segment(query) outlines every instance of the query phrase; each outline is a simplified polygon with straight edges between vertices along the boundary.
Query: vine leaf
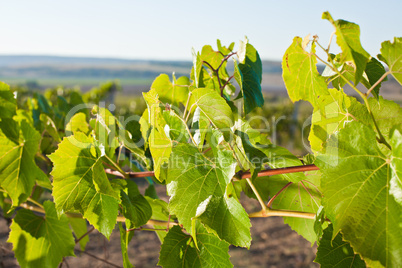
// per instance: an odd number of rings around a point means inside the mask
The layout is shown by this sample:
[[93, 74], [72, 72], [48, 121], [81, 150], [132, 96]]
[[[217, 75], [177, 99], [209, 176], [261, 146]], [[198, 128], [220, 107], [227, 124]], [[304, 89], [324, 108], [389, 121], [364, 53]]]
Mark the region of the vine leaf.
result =
[[195, 110], [192, 122], [192, 128], [194, 131], [194, 140], [199, 148], [202, 149], [204, 145], [205, 136], [208, 130], [210, 123], [208, 119], [204, 113], [203, 113], [199, 107], [198, 106]]
[[191, 100], [193, 104], [200, 108], [200, 109], [208, 119], [213, 124], [218, 128], [224, 131], [229, 129], [233, 124], [233, 116], [232, 111], [230, 107], [222, 97], [215, 91], [211, 89], [199, 88], [192, 91]]
[[121, 199], [122, 213], [126, 219], [126, 223], [129, 228], [137, 228], [147, 223], [147, 221], [151, 218], [152, 214], [152, 209], [150, 205], [143, 195], [140, 194], [137, 184], [132, 181], [129, 180], [125, 181], [127, 184], [125, 188], [121, 192]]
[[67, 124], [66, 127], [66, 132], [67, 136], [68, 136], [77, 132], [82, 132], [87, 135], [89, 134], [90, 128], [89, 124], [87, 123], [86, 114], [82, 112], [79, 112], [74, 115]]
[[388, 65], [389, 69], [389, 70], [395, 79], [402, 85], [402, 37], [397, 38], [396, 36], [393, 43], [390, 42], [392, 41], [386, 41], [382, 43], [381, 48], [381, 53], [382, 54], [378, 55], [379, 59], [383, 61]]
[[128, 248], [129, 243], [134, 235], [134, 232], [129, 232], [121, 225], [123, 224], [119, 222], [118, 226], [119, 226], [120, 237], [120, 241], [122, 253], [123, 261], [123, 267], [126, 268], [132, 268], [133, 266], [130, 261], [129, 259]]
[[[366, 66], [365, 73], [368, 79], [368, 82], [364, 76], [363, 77], [362, 82], [365, 86], [367, 88], [371, 88], [385, 73], [386, 72], [384, 67], [376, 58], [372, 57]], [[379, 98], [379, 93], [381, 85], [382, 82], [387, 81], [387, 78], [386, 78], [381, 82], [371, 91], [374, 97], [377, 99]]]
[[366, 266], [365, 262], [362, 260], [358, 254], [355, 254], [352, 248], [348, 242], [343, 241], [341, 233], [338, 233], [333, 239], [333, 227], [331, 223], [326, 229], [324, 229], [322, 238], [319, 242], [318, 248], [316, 257], [314, 261], [318, 263], [323, 267], [329, 267], [338, 268], [349, 267], [354, 268], [360, 267], [365, 268]]
[[172, 83], [168, 75], [166, 74], [161, 74], [154, 80], [151, 86], [151, 90], [154, 89], [158, 94], [160, 101], [167, 103], [172, 104], [178, 107], [180, 103], [185, 104], [187, 100], [189, 91], [188, 87], [189, 87], [190, 83], [188, 78], [183, 76], [178, 79]]
[[109, 237], [115, 225], [118, 211], [118, 203], [120, 202], [119, 193], [112, 188], [104, 170], [102, 163], [102, 154], [101, 149], [95, 146], [93, 139], [80, 132], [78, 132], [73, 135], [63, 139], [57, 151], [49, 156], [54, 165], [54, 169], [51, 173], [53, 176], [53, 194], [58, 215], [62, 215], [66, 211], [77, 210], [81, 212], [86, 219], [97, 229], [107, 237]]
[[375, 261], [380, 261], [385, 267], [397, 266], [402, 260], [402, 241], [400, 237], [402, 229], [399, 223], [401, 216], [401, 207], [389, 193], [390, 189], [391, 170], [389, 165], [390, 161], [381, 151], [377, 144], [375, 131], [360, 122], [351, 122], [330, 138], [326, 145], [326, 154], [318, 154], [315, 164], [319, 167], [322, 172], [321, 186], [323, 193], [323, 203], [328, 217], [334, 225], [334, 238], [339, 231], [342, 231], [344, 239], [350, 243], [354, 250], [365, 258]]
[[191, 230], [191, 219], [197, 215], [197, 210], [204, 210], [212, 197], [216, 198], [223, 197], [227, 185], [234, 174], [235, 163], [231, 152], [223, 152], [218, 159], [211, 160], [202, 155], [195, 146], [188, 144], [178, 144], [173, 150], [169, 162], [169, 166], [167, 180], [167, 193], [171, 196], [169, 206], [170, 211], [175, 214], [186, 230]]
[[209, 199], [206, 207], [200, 206], [197, 210], [197, 218], [199, 219], [209, 232], [213, 233], [222, 239], [233, 245], [250, 248], [251, 242], [251, 236], [250, 232], [251, 224], [247, 213], [235, 197], [228, 197], [226, 193], [223, 197], [212, 197]]
[[11, 198], [14, 206], [18, 206], [21, 202], [25, 201], [31, 192], [36, 180], [44, 183], [49, 184], [49, 180], [43, 172], [35, 163], [34, 159], [37, 152], [38, 152], [41, 135], [29, 124], [24, 119], [19, 123], [9, 118], [3, 118], [0, 122], [0, 183], [2, 188], [5, 189]]
[[360, 41], [360, 29], [359, 25], [343, 20], [336, 20], [335, 22], [329, 12], [323, 12], [322, 18], [327, 20], [334, 26], [336, 35], [336, 41], [342, 51], [341, 62], [345, 62], [349, 61], [353, 62], [355, 67], [354, 84], [357, 85], [362, 77], [363, 73], [366, 68], [366, 65], [369, 60], [370, 56], [363, 48]]
[[391, 163], [390, 163], [392, 171], [392, 175], [390, 183], [390, 192], [395, 198], [398, 203], [402, 206], [402, 128], [400, 124], [399, 127], [394, 129], [391, 133], [391, 142], [392, 150]]
[[16, 103], [16, 99], [15, 99], [13, 94], [10, 90], [8, 85], [2, 82], [0, 82], [0, 118], [11, 118], [15, 115], [17, 107]]
[[[321, 194], [319, 186], [320, 180], [320, 175], [315, 171], [309, 171], [305, 176], [302, 172], [304, 179], [287, 186], [274, 200], [272, 204], [272, 208], [277, 209], [308, 212], [316, 214], [321, 203]], [[271, 198], [287, 185], [290, 182], [280, 176], [276, 175], [275, 176], [265, 177], [259, 177], [254, 180], [253, 183], [264, 200]], [[286, 224], [287, 224], [300, 235], [313, 244], [318, 239], [314, 229], [314, 220], [294, 217], [283, 217]], [[251, 196], [251, 190], [246, 190], [246, 194]]]
[[234, 71], [234, 76], [238, 83], [243, 96], [244, 102], [244, 110], [245, 114], [247, 114], [257, 107], [262, 107], [264, 103], [264, 100], [261, 89], [262, 75], [262, 63], [258, 53], [256, 49], [252, 45], [248, 43], [247, 37], [244, 42], [240, 42], [239, 54], [239, 65], [235, 60], [234, 63], [235, 68]]
[[87, 235], [86, 234], [83, 238], [82, 236], [88, 232], [87, 226], [87, 222], [85, 219], [79, 218], [68, 217], [68, 220], [71, 227], [75, 235], [76, 239], [82, 238], [81, 239], [79, 242], [80, 247], [82, 251], [84, 251], [87, 243], [89, 242], [89, 236]]
[[23, 209], [18, 211], [16, 216], [12, 222], [10, 236], [8, 242], [13, 243], [13, 250], [18, 261], [22, 267], [57, 267], [65, 256], [74, 256], [74, 248], [75, 244], [73, 236], [68, 224], [68, 220], [65, 215], [58, 219], [54, 204], [50, 201], [44, 201], [44, 208], [46, 212], [46, 216], [37, 216], [32, 211]]
[[292, 44], [286, 51], [282, 61], [283, 77], [290, 99], [294, 102], [301, 100], [309, 101], [315, 108], [320, 97], [328, 94], [327, 85], [324, 78], [319, 73], [316, 66], [317, 62], [316, 56], [314, 55], [315, 51], [315, 43], [313, 42], [311, 46], [311, 51], [310, 53], [304, 50], [302, 46], [303, 41], [301, 37], [295, 37]]
[[320, 153], [323, 149], [323, 143], [332, 135], [344, 127], [348, 123], [354, 121], [370, 122], [369, 114], [366, 108], [354, 98], [346, 95], [342, 89], [339, 90], [331, 88], [328, 95], [321, 97], [317, 104], [317, 106], [314, 110], [312, 117], [312, 127], [308, 138], [310, 142], [311, 149]]
[[188, 267], [234, 267], [230, 262], [230, 257], [228, 253], [229, 248], [229, 244], [221, 240], [212, 234], [209, 234], [199, 222], [196, 226], [196, 234], [199, 250], [197, 250], [192, 237], [182, 232], [179, 226], [175, 226], [171, 228], [165, 238], [161, 247], [159, 262], [158, 264], [165, 268]]

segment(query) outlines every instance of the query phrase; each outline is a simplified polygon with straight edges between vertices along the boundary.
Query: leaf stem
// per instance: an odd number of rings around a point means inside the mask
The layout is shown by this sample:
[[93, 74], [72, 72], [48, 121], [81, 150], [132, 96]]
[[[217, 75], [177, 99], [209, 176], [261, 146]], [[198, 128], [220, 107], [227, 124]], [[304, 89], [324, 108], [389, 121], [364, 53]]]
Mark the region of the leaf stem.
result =
[[119, 166], [111, 159], [106, 155], [103, 156], [108, 160], [111, 165], [112, 163], [113, 168], [120, 172], [124, 177], [124, 178], [128, 178], [128, 174], [119, 167], [121, 166]]
[[91, 257], [103, 262], [113, 267], [120, 268], [122, 267], [117, 265], [116, 265], [104, 259], [100, 258], [95, 255], [89, 253], [85, 251], [83, 251], [76, 249], [78, 252], [86, 254]]
[[[186, 114], [188, 106], [191, 96], [192, 92], [190, 90], [188, 96], [188, 97], [185, 107], [183, 115], [183, 119], [187, 118], [186, 117]], [[190, 114], [190, 109], [189, 112]]]
[[263, 209], [261, 210], [266, 212], [268, 210], [266, 205], [265, 204], [265, 203], [261, 197], [257, 190], [251, 181], [250, 178], [246, 178], [246, 180], [256, 196], [262, 208]]

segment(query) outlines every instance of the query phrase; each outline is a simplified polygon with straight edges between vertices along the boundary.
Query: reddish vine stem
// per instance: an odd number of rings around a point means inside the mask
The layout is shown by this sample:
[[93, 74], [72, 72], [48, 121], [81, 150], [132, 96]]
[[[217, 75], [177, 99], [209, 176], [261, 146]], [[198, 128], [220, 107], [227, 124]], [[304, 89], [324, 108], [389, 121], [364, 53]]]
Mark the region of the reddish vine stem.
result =
[[[308, 165], [296, 166], [281, 168], [264, 170], [259, 172], [257, 176], [259, 177], [266, 176], [276, 175], [289, 173], [304, 172], [308, 171], [319, 170], [319, 168], [313, 164]], [[154, 171], [146, 171], [144, 172], [126, 172], [127, 175], [128, 173], [129, 178], [133, 178], [150, 177], [154, 176]], [[124, 177], [120, 172], [109, 169], [105, 169], [105, 172], [109, 174], [121, 177], [125, 178]], [[240, 178], [242, 179], [251, 178], [251, 173], [249, 172], [242, 172], [239, 177]]]
[[268, 209], [269, 208], [271, 207], [273, 202], [281, 192], [282, 192], [293, 183], [291, 182], [289, 182], [272, 197], [267, 204]]
[[116, 265], [104, 259], [100, 258], [95, 255], [89, 253], [85, 251], [77, 250], [78, 252], [86, 254], [91, 257], [98, 260], [110, 265], [111, 266], [118, 268], [121, 268], [121, 266]]

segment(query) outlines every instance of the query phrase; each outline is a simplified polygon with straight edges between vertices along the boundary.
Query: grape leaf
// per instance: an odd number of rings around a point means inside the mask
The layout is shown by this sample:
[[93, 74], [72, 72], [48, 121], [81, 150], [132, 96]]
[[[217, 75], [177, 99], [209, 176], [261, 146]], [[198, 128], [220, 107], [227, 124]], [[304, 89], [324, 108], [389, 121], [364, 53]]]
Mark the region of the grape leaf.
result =
[[[367, 88], [371, 88], [385, 73], [386, 72], [384, 66], [376, 59], [372, 57], [366, 66], [365, 73], [368, 79], [367, 83], [365, 83], [366, 79], [363, 77], [362, 81], [363, 83]], [[386, 76], [385, 79], [376, 86], [375, 85], [374, 89], [371, 91], [373, 95], [377, 100], [379, 97], [379, 93], [381, 85], [382, 82], [387, 81], [387, 80]]]
[[166, 110], [162, 112], [162, 115], [166, 124], [165, 124], [164, 128], [166, 136], [171, 140], [174, 141], [182, 142], [186, 142], [190, 139], [185, 122], [172, 110], [168, 111]]
[[65, 256], [74, 256], [74, 248], [75, 244], [73, 236], [69, 228], [66, 216], [62, 216], [59, 220], [57, 216], [54, 203], [47, 201], [43, 204], [46, 212], [46, 216], [37, 216], [32, 211], [23, 209], [18, 211], [16, 216], [12, 222], [10, 235], [8, 242], [13, 243], [13, 250], [18, 261], [21, 267], [57, 267]]
[[222, 152], [218, 159], [211, 160], [204, 156], [195, 146], [188, 144], [179, 144], [173, 148], [169, 161], [169, 166], [167, 180], [167, 191], [169, 196], [171, 196], [169, 206], [171, 213], [175, 214], [186, 230], [191, 230], [191, 220], [197, 213], [197, 208], [203, 209], [208, 203], [212, 197], [223, 197], [227, 185], [234, 174], [234, 160], [231, 152]]
[[39, 167], [35, 164], [34, 157], [39, 148], [40, 134], [30, 125], [24, 120], [18, 123], [9, 118], [3, 118], [0, 122], [0, 179], [1, 187], [5, 189], [11, 198], [14, 206], [18, 206], [21, 202], [25, 201], [31, 192], [36, 180], [45, 181], [43, 182], [49, 181], [47, 177]]
[[321, 152], [323, 149], [323, 143], [332, 135], [344, 127], [348, 123], [352, 121], [370, 122], [371, 119], [366, 108], [353, 97], [350, 97], [345, 94], [342, 89], [339, 90], [331, 88], [329, 89], [329, 95], [322, 96], [318, 102], [312, 116], [312, 125], [309, 137], [310, 144], [313, 151]]
[[122, 214], [125, 216], [127, 225], [131, 227], [128, 228], [137, 228], [147, 223], [147, 222], [151, 217], [152, 213], [152, 209], [147, 200], [141, 195], [135, 182], [127, 180], [127, 185], [121, 192], [121, 198]]
[[400, 126], [394, 129], [391, 133], [391, 140], [392, 152], [391, 161], [390, 166], [391, 164], [392, 175], [390, 183], [390, 192], [395, 198], [398, 203], [402, 206], [402, 127]]
[[149, 143], [150, 151], [153, 157], [154, 165], [155, 176], [161, 183], [164, 179], [162, 170], [166, 168], [172, 149], [172, 141], [168, 138], [163, 130], [153, 128], [149, 137]]
[[223, 197], [216, 197], [210, 196], [210, 200], [206, 199], [208, 204], [204, 207], [202, 205], [197, 208], [197, 217], [211, 234], [212, 233], [233, 245], [250, 248], [251, 240], [250, 230], [251, 224], [247, 213], [237, 199], [233, 197], [227, 197], [226, 193]]
[[392, 41], [386, 41], [381, 44], [381, 53], [378, 57], [388, 65], [389, 69], [389, 70], [395, 79], [402, 85], [402, 37], [397, 38], [396, 36], [393, 43], [390, 42]]
[[193, 105], [197, 105], [205, 115], [217, 128], [225, 130], [229, 129], [233, 124], [233, 115], [229, 105], [226, 102], [216, 91], [209, 89], [203, 88], [199, 88], [192, 91], [191, 97]]
[[74, 135], [64, 138], [57, 151], [49, 156], [54, 165], [54, 169], [51, 173], [53, 176], [53, 194], [58, 215], [60, 215], [67, 211], [76, 210], [80, 211], [87, 220], [97, 229], [107, 237], [109, 237], [115, 225], [118, 211], [118, 203], [120, 202], [119, 193], [112, 188], [103, 168], [102, 161], [102, 154], [100, 149], [94, 145], [94, 140], [81, 132], [74, 133]]
[[[152, 209], [152, 214], [151, 219], [156, 220], [160, 220], [164, 221], [173, 220], [174, 218], [172, 214], [171, 216], [168, 209], [168, 205], [165, 201], [158, 199], [153, 199], [147, 196], [145, 196], [145, 198], [148, 202]], [[166, 231], [165, 231], [160, 230], [155, 232], [158, 236], [162, 244], [167, 233]], [[162, 226], [154, 225], [154, 228], [158, 229], [162, 229], [167, 227], [166, 226]]]
[[247, 114], [257, 107], [262, 107], [264, 103], [264, 100], [261, 89], [262, 75], [262, 63], [258, 53], [252, 45], [248, 43], [247, 37], [244, 42], [240, 42], [239, 55], [239, 65], [234, 61], [235, 70], [234, 75], [240, 87], [244, 100], [244, 108], [245, 114]]
[[90, 130], [89, 125], [86, 119], [86, 114], [82, 112], [79, 112], [74, 115], [67, 124], [66, 127], [65, 132], [66, 130], [66, 135], [68, 136], [78, 131], [82, 132], [87, 135], [87, 133], [88, 135]]
[[339, 268], [348, 267], [352, 268], [357, 267], [366, 267], [365, 263], [358, 254], [355, 254], [352, 248], [348, 242], [343, 241], [341, 233], [338, 233], [334, 239], [332, 239], [333, 234], [333, 226], [330, 224], [323, 232], [322, 238], [319, 242], [317, 253], [316, 257], [314, 261], [318, 263], [323, 267], [330, 267]]
[[87, 234], [88, 231], [87, 226], [87, 221], [84, 219], [80, 218], [68, 217], [69, 223], [76, 237], [76, 239], [82, 239], [77, 243], [79, 243], [81, 250], [84, 251], [87, 243], [89, 242], [89, 236], [84, 234]]
[[342, 231], [344, 239], [349, 242], [356, 252], [369, 259], [380, 262], [385, 266], [398, 266], [402, 261], [402, 241], [400, 237], [402, 230], [400, 223], [402, 208], [389, 193], [390, 187], [391, 172], [389, 164], [392, 161], [385, 156], [377, 145], [375, 131], [360, 122], [351, 122], [330, 138], [326, 145], [326, 154], [318, 154], [315, 164], [319, 167], [322, 172], [321, 186], [323, 193], [323, 203], [328, 217], [334, 225], [334, 238], [339, 231]]
[[193, 237], [182, 232], [179, 226], [174, 226], [166, 236], [161, 247], [159, 262], [158, 264], [165, 268], [188, 267], [233, 267], [229, 259], [230, 257], [228, 253], [229, 244], [220, 240], [212, 234], [209, 234], [201, 224], [197, 224], [196, 231], [197, 241], [199, 250], [195, 247]]
[[119, 225], [120, 236], [121, 248], [123, 259], [123, 267], [126, 268], [132, 268], [133, 266], [130, 261], [129, 258], [128, 251], [128, 247], [129, 243], [132, 238], [134, 234], [134, 232], [129, 232], [124, 228], [120, 222], [119, 221], [118, 227]]
[[334, 26], [336, 35], [336, 40], [338, 44], [342, 50], [342, 55], [341, 62], [348, 61], [352, 61], [355, 66], [354, 84], [357, 85], [361, 78], [365, 69], [370, 56], [363, 48], [360, 41], [360, 29], [359, 25], [347, 21], [341, 20], [336, 20], [335, 22], [329, 12], [323, 12], [322, 18], [327, 20]]
[[205, 136], [208, 130], [210, 123], [208, 119], [204, 113], [203, 113], [199, 107], [198, 106], [195, 110], [192, 121], [192, 128], [195, 132], [193, 136], [194, 141], [195, 141], [198, 146], [198, 148], [202, 149], [204, 145]]
[[16, 99], [15, 99], [13, 94], [10, 90], [8, 85], [0, 81], [0, 118], [11, 118], [15, 115], [17, 107], [16, 103]]
[[187, 77], [181, 77], [174, 83], [171, 82], [169, 76], [166, 74], [160, 74], [154, 81], [151, 86], [151, 89], [155, 89], [158, 94], [160, 101], [169, 103], [174, 105], [178, 107], [179, 103], [185, 104], [187, 100], [189, 91], [188, 87], [190, 83]]
[[310, 53], [304, 50], [302, 46], [302, 37], [295, 37], [292, 44], [286, 51], [282, 61], [283, 77], [290, 99], [294, 102], [301, 100], [305, 100], [310, 102], [315, 108], [317, 105], [320, 97], [328, 94], [327, 84], [326, 83], [324, 77], [320, 76], [316, 66], [317, 60], [314, 54], [315, 52], [315, 43], [313, 42], [311, 46], [311, 51]]

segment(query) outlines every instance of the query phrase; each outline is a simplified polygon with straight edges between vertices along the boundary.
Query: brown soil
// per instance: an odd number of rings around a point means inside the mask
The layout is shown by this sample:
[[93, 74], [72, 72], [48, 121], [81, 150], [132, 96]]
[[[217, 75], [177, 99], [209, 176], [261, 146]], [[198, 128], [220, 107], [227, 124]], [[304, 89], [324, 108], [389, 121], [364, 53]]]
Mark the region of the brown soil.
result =
[[[290, 227], [283, 223], [282, 218], [274, 217], [276, 218], [259, 218], [251, 220], [252, 224], [251, 233], [253, 239], [250, 250], [230, 246], [229, 254], [234, 267], [319, 267], [313, 261], [315, 257], [316, 246], [311, 247], [310, 243], [293, 231]], [[137, 267], [157, 267], [160, 248], [160, 242], [156, 235], [152, 232], [146, 231], [137, 231], [132, 240], [129, 247], [129, 254], [131, 262]], [[102, 235], [99, 232], [95, 231], [90, 234], [90, 241], [87, 245], [86, 252], [99, 258], [104, 259], [122, 268], [122, 260], [118, 227], [113, 232], [109, 241]], [[0, 267], [19, 267], [12, 251], [12, 245], [6, 242], [8, 238], [8, 234], [9, 230], [7, 220], [2, 217], [0, 220]], [[110, 265], [78, 251], [79, 247], [77, 245], [76, 257], [67, 257], [62, 267], [114, 267]], [[254, 211], [258, 209], [258, 202], [254, 200], [243, 197], [242, 203], [247, 211]], [[158, 192], [159, 196], [163, 196], [164, 192], [164, 187], [158, 187]], [[167, 200], [167, 196], [162, 198]]]

